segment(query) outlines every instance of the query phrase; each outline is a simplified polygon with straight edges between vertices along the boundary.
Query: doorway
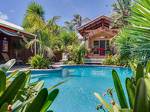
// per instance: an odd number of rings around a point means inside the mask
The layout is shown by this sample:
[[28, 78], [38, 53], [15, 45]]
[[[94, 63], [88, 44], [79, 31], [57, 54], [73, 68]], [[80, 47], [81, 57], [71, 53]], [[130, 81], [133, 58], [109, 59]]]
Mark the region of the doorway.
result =
[[107, 41], [109, 40], [95, 40], [93, 44], [94, 48], [94, 54], [99, 54], [101, 56], [105, 56], [105, 51], [107, 47]]
[[105, 52], [106, 44], [106, 40], [101, 40], [99, 41], [100, 45], [100, 51], [99, 52], [100, 56], [105, 56]]

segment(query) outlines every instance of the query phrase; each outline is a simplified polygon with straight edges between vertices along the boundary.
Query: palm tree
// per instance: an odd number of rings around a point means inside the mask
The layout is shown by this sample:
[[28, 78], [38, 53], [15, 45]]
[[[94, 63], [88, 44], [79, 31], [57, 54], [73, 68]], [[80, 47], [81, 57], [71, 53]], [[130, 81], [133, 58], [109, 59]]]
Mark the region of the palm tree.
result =
[[49, 33], [54, 32], [54, 23], [56, 27], [55, 20], [58, 18], [54, 17], [54, 18], [50, 20], [46, 23], [44, 17], [44, 11], [42, 7], [42, 6], [35, 2], [31, 2], [28, 7], [24, 18], [22, 26], [29, 32], [33, 33], [37, 35], [37, 37], [38, 38], [34, 39], [28, 43], [27, 44], [28, 49], [30, 47], [31, 47], [35, 44], [37, 45], [38, 53], [41, 54], [48, 54], [49, 57], [52, 57], [53, 55], [53, 53], [51, 48], [51, 46], [52, 48], [50, 39], [52, 35], [53, 34], [49, 35], [47, 34], [51, 34]]
[[53, 36], [57, 36], [60, 32], [60, 26], [57, 25], [57, 22], [60, 18], [60, 16], [55, 16], [53, 17], [47, 21], [46, 25], [48, 32], [49, 30], [50, 36], [52, 33]]
[[67, 46], [72, 45], [78, 43], [78, 39], [76, 33], [75, 32], [65, 31], [67, 30], [62, 30], [62, 32], [60, 34], [60, 39], [61, 47], [62, 51], [66, 52], [67, 50]]
[[65, 24], [64, 28], [69, 31], [76, 31], [76, 29], [82, 25], [82, 18], [79, 14], [75, 14], [74, 16], [73, 14], [73, 19], [71, 21], [67, 21], [63, 24]]
[[82, 24], [82, 17], [78, 14], [73, 15], [74, 19], [73, 17], [73, 23], [77, 26], [75, 27], [80, 27]]
[[[150, 45], [150, 12], [150, 0], [139, 0], [135, 2], [131, 9], [131, 16], [129, 20], [129, 26], [122, 30], [123, 32], [119, 34], [119, 39], [123, 38], [125, 35], [127, 39], [128, 37], [128, 46], [132, 46], [130, 48], [130, 52], [132, 52], [132, 53], [136, 59], [145, 63], [150, 57], [150, 49], [149, 51]], [[120, 46], [125, 46], [118, 41]], [[129, 50], [128, 48], [127, 50]]]
[[114, 22], [114, 26], [117, 27], [121, 27], [128, 24], [128, 17], [130, 16], [131, 8], [131, 4], [132, 0], [117, 0], [117, 2], [113, 4], [113, 8], [114, 12], [112, 15], [112, 18]]
[[65, 24], [64, 28], [69, 31], [75, 31], [75, 24], [71, 21], [72, 22], [67, 21], [63, 24]]
[[149, 51], [150, 45], [150, 0], [139, 0], [136, 2], [135, 3], [132, 8], [132, 13], [131, 17], [129, 21], [131, 25], [128, 29], [129, 32], [132, 38], [136, 40], [135, 44], [137, 47], [135, 48], [136, 52], [138, 52], [140, 55], [141, 53], [140, 58], [144, 56], [144, 60], [143, 58], [142, 61], [146, 62], [146, 60], [150, 58], [150, 49]]
[[44, 13], [45, 13], [42, 7], [42, 6], [35, 2], [31, 2], [27, 8], [24, 19], [22, 24], [23, 28], [26, 28], [24, 29], [32, 33], [37, 33], [40, 28], [43, 28], [44, 24], [45, 24], [44, 19]]

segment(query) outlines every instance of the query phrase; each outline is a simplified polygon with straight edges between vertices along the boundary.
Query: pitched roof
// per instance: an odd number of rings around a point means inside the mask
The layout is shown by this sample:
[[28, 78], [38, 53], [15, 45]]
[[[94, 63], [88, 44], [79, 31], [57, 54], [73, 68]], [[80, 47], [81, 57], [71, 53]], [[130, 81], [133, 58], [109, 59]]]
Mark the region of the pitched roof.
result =
[[5, 25], [7, 26], [18, 30], [22, 30], [23, 32], [24, 28], [22, 27], [17, 25], [10, 22], [6, 21], [2, 19], [0, 19], [0, 24]]
[[111, 19], [109, 17], [105, 16], [102, 16], [98, 17], [90, 21], [83, 25], [78, 28], [78, 32], [79, 31], [92, 25], [92, 24], [96, 24], [98, 22], [103, 19], [107, 21], [107, 22], [111, 22]]
[[21, 32], [28, 35], [36, 37], [34, 36], [37, 36], [33, 34], [25, 31], [23, 27], [17, 25], [10, 22], [6, 21], [2, 19], [0, 19], [0, 26], [13, 30], [15, 30], [17, 32]]

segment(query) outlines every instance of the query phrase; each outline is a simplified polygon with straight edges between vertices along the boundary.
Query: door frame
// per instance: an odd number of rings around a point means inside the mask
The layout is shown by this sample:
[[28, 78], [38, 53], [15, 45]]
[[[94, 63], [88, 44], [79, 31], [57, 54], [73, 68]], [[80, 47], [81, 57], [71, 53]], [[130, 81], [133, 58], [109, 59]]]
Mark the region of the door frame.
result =
[[[102, 41], [106, 42], [104, 43], [105, 47], [104, 46], [104, 51], [103, 50], [101, 51], [100, 49], [97, 51], [98, 53], [94, 55], [98, 55], [99, 54], [101, 56], [105, 56], [106, 55], [105, 51], [107, 47], [106, 43], [107, 45], [107, 41], [109, 41], [109, 39], [96, 39], [98, 40], [93, 40], [93, 48], [101, 48], [101, 44], [100, 46], [101, 41]], [[98, 41], [98, 45], [96, 45], [100, 47], [95, 47], [94, 44], [95, 41]], [[104, 53], [101, 53], [99, 52], [103, 52]]]

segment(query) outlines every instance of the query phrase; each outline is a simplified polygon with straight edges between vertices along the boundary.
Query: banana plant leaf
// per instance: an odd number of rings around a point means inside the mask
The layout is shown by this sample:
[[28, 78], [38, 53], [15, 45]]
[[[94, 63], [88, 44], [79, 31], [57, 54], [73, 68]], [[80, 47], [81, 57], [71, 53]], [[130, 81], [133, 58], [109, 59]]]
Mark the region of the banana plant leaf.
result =
[[2, 106], [5, 102], [9, 103], [13, 102], [11, 101], [13, 100], [20, 89], [25, 81], [26, 77], [26, 75], [27, 74], [23, 73], [21, 74], [17, 77], [15, 78], [11, 84], [4, 92], [1, 96], [0, 99], [1, 99], [0, 102], [0, 106]]
[[60, 90], [56, 89], [52, 91], [48, 96], [42, 108], [41, 112], [46, 112], [53, 102], [57, 96], [59, 92], [59, 91]]
[[119, 112], [133, 112], [133, 110], [131, 109], [120, 109]]
[[12, 67], [16, 62], [16, 60], [14, 59], [12, 59], [10, 60], [4, 64], [0, 65], [0, 69], [4, 71], [5, 72], [6, 72], [12, 68]]
[[135, 95], [135, 91], [136, 91], [134, 86], [130, 78], [126, 78], [126, 88], [128, 96], [130, 107], [132, 110], [134, 106]]
[[46, 88], [43, 88], [38, 94], [37, 96], [33, 101], [27, 108], [25, 112], [40, 112], [47, 98], [48, 94], [48, 92]]
[[12, 78], [17, 77], [19, 71], [20, 72], [19, 70], [18, 70], [16, 70], [14, 71], [7, 76], [7, 80], [11, 80]]
[[140, 78], [144, 77], [144, 67], [140, 64], [137, 65], [136, 74], [136, 83]]
[[145, 84], [146, 84], [147, 94], [150, 99], [150, 75], [148, 75], [148, 76], [144, 78]]
[[139, 79], [137, 86], [136, 94], [134, 107], [133, 111], [134, 109], [134, 112], [149, 112], [149, 108], [150, 110], [149, 105], [150, 107], [148, 99], [146, 86], [144, 78], [140, 78], [142, 79]]
[[0, 96], [3, 94], [6, 88], [6, 75], [1, 69], [0, 71]]
[[1, 106], [0, 111], [1, 112], [7, 112], [8, 107], [8, 103], [5, 103]]
[[114, 69], [112, 72], [112, 75], [115, 88], [118, 98], [121, 108], [128, 108], [128, 106], [127, 102], [123, 88], [121, 82], [117, 73]]
[[150, 59], [147, 63], [146, 68], [146, 74], [147, 76], [150, 72]]

